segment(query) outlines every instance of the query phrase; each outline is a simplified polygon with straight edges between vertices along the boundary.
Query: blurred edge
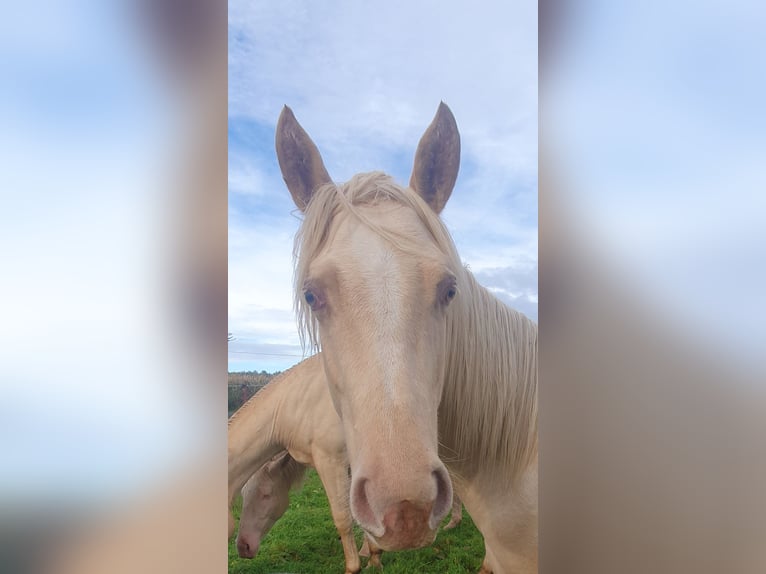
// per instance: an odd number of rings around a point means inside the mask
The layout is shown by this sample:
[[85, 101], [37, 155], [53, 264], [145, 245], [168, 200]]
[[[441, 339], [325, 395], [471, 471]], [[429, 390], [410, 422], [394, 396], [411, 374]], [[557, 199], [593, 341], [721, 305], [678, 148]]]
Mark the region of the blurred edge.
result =
[[156, 249], [165, 250], [169, 268], [160, 298], [169, 303], [170, 331], [178, 336], [177, 374], [190, 377], [170, 384], [170, 389], [181, 384], [189, 404], [203, 409], [187, 420], [213, 421], [214, 435], [192, 455], [121, 505], [69, 514], [66, 518], [44, 517], [31, 536], [19, 540], [15, 553], [36, 557], [34, 564], [5, 562], [0, 569], [19, 573], [27, 570], [55, 574], [152, 573], [207, 574], [226, 571], [228, 556], [223, 534], [226, 528], [226, 428], [224, 423], [226, 362], [227, 240], [227, 3], [207, 0], [142, 0], [126, 3], [137, 38], [137, 50], [145, 52], [181, 114], [181, 122], [167, 140], [178, 142], [163, 159], [164, 171], [158, 177], [170, 188], [169, 199], [158, 198], [151, 210], [163, 216], [165, 236]]
[[[561, 145], [559, 126], [553, 123], [563, 77], [587, 73], [588, 63], [571, 58], [575, 43], [590, 43], [594, 53], [612, 56], [624, 66], [625, 47], [608, 43], [610, 18], [631, 18], [624, 6], [571, 1], [540, 2], [540, 256], [540, 570], [541, 574], [715, 573], [766, 573], [766, 523], [765, 372], [744, 367], [738, 356], [728, 350], [722, 333], [702, 333], [681, 313], [668, 312], [656, 305], [650, 292], [660, 281], [637, 282], [623, 271], [630, 257], [579, 216], [595, 174], [588, 171], [577, 180], [568, 168], [581, 163], [582, 150]], [[711, 5], [682, 7], [650, 4], [637, 9], [656, 25], [675, 23], [674, 35], [682, 45], [704, 11], [713, 12]], [[632, 181], [646, 166], [635, 170], [627, 159], [618, 178], [627, 188], [612, 190], [660, 218], [669, 196], [637, 195]], [[651, 27], [642, 29], [645, 41], [664, 49], [669, 61], [673, 50]], [[614, 146], [635, 136], [614, 126], [604, 147]], [[761, 189], [738, 195], [749, 201], [738, 213], [757, 208]], [[699, 173], [737, 168], [723, 164], [697, 164]], [[641, 113], [628, 103], [611, 101], [627, 114]], [[708, 259], [705, 278], [723, 273]], [[593, 91], [594, 108], [605, 110], [603, 97]], [[581, 127], [600, 120], [597, 112], [581, 119]], [[720, 315], [737, 309], [710, 308], [705, 312]], [[603, 168], [615, 170], [605, 152]], [[763, 308], [750, 306], [746, 312], [763, 314]], [[725, 229], [736, 228], [740, 222], [731, 220]], [[644, 232], [653, 233], [649, 218]], [[631, 44], [638, 54], [645, 47]], [[693, 151], [697, 142], [685, 142]], [[751, 305], [745, 299], [734, 305]]]

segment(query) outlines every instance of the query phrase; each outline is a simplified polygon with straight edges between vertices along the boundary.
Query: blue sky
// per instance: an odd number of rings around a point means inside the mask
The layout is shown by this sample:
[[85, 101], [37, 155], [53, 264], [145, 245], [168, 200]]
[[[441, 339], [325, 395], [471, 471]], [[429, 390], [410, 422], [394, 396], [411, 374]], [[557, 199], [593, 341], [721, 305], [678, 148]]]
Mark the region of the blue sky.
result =
[[482, 7], [436, 2], [332, 3], [314, 4], [305, 2], [253, 3], [229, 2], [229, 329], [236, 339], [229, 345], [229, 370], [285, 369], [302, 357], [292, 307], [292, 240], [300, 222], [280, 175], [274, 149], [274, 129], [281, 107], [287, 103], [317, 144], [332, 178], [343, 182], [359, 171], [384, 170], [402, 183], [408, 182], [415, 147], [442, 99], [453, 109], [462, 137], [462, 163], [457, 185], [443, 215], [463, 258], [482, 283], [510, 305], [537, 320], [537, 4], [533, 2], [491, 3]]

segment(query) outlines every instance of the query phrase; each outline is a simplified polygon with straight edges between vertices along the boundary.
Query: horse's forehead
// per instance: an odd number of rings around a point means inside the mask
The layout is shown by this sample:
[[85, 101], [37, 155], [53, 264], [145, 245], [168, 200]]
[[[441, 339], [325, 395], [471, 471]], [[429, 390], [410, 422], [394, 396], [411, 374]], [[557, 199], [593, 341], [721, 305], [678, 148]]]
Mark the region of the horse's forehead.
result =
[[[381, 205], [369, 206], [361, 206], [357, 208], [361, 214], [372, 226], [349, 214], [343, 214], [334, 221], [327, 244], [328, 251], [339, 250], [347, 254], [360, 253], [364, 256], [371, 256], [376, 252], [383, 253], [388, 258], [401, 256], [405, 260], [417, 260], [416, 253], [432, 259], [440, 257], [441, 253], [423, 221], [413, 209], [396, 203], [385, 203]], [[393, 248], [391, 237], [418, 248], [405, 254]]]
[[405, 284], [415, 285], [429, 278], [442, 275], [449, 266], [445, 262], [445, 257], [436, 249], [424, 244], [417, 252], [400, 250], [371, 230], [366, 230], [354, 236], [353, 241], [338, 245], [316, 260], [311, 267], [311, 275], [318, 277], [333, 277], [331, 281], [351, 287], [370, 282], [374, 284]]

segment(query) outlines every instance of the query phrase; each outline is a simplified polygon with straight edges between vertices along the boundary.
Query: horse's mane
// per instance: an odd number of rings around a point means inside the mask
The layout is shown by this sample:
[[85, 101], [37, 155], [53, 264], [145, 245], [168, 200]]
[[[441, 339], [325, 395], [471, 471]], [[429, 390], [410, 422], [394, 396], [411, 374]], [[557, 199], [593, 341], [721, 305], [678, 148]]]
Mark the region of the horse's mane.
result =
[[398, 249], [416, 254], [422, 252], [412, 238], [377, 226], [355, 207], [393, 202], [414, 210], [457, 276], [459, 294], [447, 313], [449, 343], [447, 373], [440, 415], [441, 441], [449, 450], [443, 456], [452, 457], [466, 469], [498, 460], [508, 471], [501, 478], [518, 476], [535, 458], [537, 453], [537, 325], [523, 315], [507, 307], [477, 283], [470, 272], [463, 267], [450, 235], [440, 218], [412, 189], [398, 186], [392, 178], [380, 172], [357, 174], [345, 184], [326, 184], [315, 192], [305, 211], [303, 223], [295, 239], [295, 305], [302, 344], [315, 350], [320, 348], [318, 325], [302, 295], [302, 286], [307, 277], [309, 264], [327, 243], [334, 217], [346, 210], [388, 240]]
[[439, 413], [441, 435], [439, 441], [450, 449], [443, 453], [443, 458], [455, 457], [461, 468], [485, 467], [489, 461], [499, 462], [498, 479], [514, 481], [537, 457], [537, 325], [524, 315], [505, 305], [479, 284], [467, 269], [459, 282], [460, 296], [454, 301], [448, 317], [447, 375]]

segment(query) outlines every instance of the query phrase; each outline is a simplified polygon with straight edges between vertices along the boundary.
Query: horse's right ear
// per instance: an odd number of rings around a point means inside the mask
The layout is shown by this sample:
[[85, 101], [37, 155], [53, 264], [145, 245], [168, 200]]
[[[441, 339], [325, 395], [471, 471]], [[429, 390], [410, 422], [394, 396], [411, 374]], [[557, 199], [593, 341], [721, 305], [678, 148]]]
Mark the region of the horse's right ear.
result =
[[455, 119], [450, 109], [445, 103], [441, 102], [437, 111], [436, 115], [419, 142], [415, 157], [413, 170], [410, 181], [410, 187], [420, 195], [431, 207], [437, 214], [441, 212], [450, 196], [458, 175], [460, 160], [460, 137]]
[[292, 111], [288, 106], [284, 106], [279, 118], [276, 131], [276, 145], [277, 157], [284, 180], [296, 205], [300, 210], [304, 211], [314, 192], [319, 186], [332, 182], [315, 144], [297, 121]]

